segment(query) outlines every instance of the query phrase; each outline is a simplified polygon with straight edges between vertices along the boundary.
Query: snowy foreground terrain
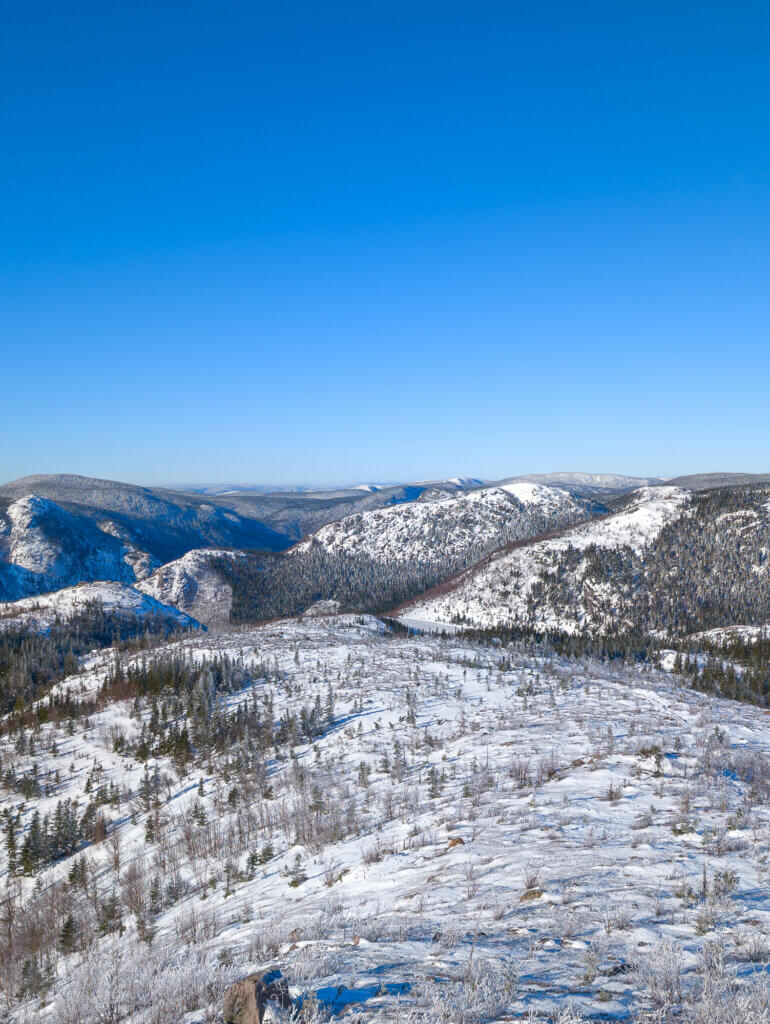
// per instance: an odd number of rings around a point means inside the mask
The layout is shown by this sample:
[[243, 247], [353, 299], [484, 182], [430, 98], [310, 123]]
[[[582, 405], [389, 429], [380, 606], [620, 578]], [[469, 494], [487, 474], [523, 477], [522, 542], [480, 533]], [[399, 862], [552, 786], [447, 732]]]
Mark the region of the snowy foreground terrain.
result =
[[[196, 1024], [217, 1019], [227, 983], [262, 965], [278, 965], [304, 1003], [305, 1019], [416, 1022], [609, 1019], [760, 1022], [768, 1020], [770, 1000], [764, 981], [770, 945], [770, 719], [765, 711], [692, 693], [677, 677], [652, 670], [561, 659], [521, 647], [475, 646], [457, 637], [393, 635], [373, 616], [285, 621], [216, 636], [199, 634], [132, 659], [145, 665], [176, 650], [202, 669], [187, 698], [103, 699], [99, 711], [2, 737], [3, 811], [18, 814], [14, 849], [64, 799], [77, 816], [94, 800], [104, 817], [92, 843], [39, 870], [7, 879], [0, 924], [13, 933], [19, 960], [0, 960], [4, 1019], [79, 1024], [123, 1021]], [[261, 747], [253, 734], [190, 759], [174, 751], [142, 761], [126, 751], [150, 722], [218, 731], [248, 712], [276, 725], [277, 746]], [[108, 650], [56, 689], [82, 701], [97, 694], [116, 655]], [[216, 693], [209, 667], [224, 654], [233, 659], [228, 686]], [[38, 793], [22, 792], [22, 779], [35, 777]]]

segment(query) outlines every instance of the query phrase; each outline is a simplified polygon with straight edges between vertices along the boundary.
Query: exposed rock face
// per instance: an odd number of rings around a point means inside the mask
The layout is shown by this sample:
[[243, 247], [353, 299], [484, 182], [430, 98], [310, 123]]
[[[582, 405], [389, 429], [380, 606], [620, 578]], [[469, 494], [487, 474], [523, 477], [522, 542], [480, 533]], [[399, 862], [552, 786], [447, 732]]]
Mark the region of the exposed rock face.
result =
[[293, 1006], [286, 981], [278, 970], [272, 969], [250, 975], [231, 986], [224, 995], [223, 1018], [224, 1024], [262, 1024], [266, 1006], [269, 1001], [277, 1002], [283, 1009]]
[[248, 556], [239, 552], [215, 549], [192, 550], [180, 558], [161, 567], [137, 585], [137, 589], [163, 603], [176, 607], [208, 625], [225, 625], [229, 623], [232, 603], [232, 588], [217, 569], [217, 563], [228, 562], [233, 563]]

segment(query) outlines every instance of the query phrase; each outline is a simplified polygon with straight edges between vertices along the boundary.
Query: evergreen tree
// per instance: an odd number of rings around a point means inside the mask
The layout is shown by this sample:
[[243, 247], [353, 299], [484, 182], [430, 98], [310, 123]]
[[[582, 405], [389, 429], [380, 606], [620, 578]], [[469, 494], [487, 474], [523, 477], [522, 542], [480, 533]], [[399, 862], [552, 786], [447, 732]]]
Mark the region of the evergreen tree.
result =
[[77, 943], [78, 929], [74, 916], [71, 912], [65, 920], [60, 933], [58, 944], [60, 951], [66, 955], [74, 952]]

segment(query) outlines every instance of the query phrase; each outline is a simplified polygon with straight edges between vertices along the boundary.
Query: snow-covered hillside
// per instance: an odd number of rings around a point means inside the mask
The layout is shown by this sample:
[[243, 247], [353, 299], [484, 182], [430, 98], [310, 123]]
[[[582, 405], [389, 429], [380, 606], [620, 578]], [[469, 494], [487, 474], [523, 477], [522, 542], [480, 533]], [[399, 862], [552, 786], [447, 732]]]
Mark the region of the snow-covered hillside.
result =
[[[677, 487], [641, 488], [626, 499], [622, 510], [598, 520], [578, 525], [557, 538], [535, 542], [492, 557], [488, 563], [467, 572], [443, 593], [414, 601], [403, 612], [411, 618], [441, 622], [461, 622], [480, 628], [526, 623], [544, 629], [575, 630], [603, 624], [596, 621], [596, 616], [607, 611], [605, 598], [612, 600], [612, 594], [601, 593], [591, 577], [585, 552], [593, 547], [611, 550], [625, 548], [640, 554], [654, 542], [663, 527], [687, 512], [688, 494]], [[537, 598], [538, 585], [552, 577], [566, 552], [574, 558], [570, 570], [581, 591], [579, 599], [564, 607]]]
[[111, 482], [73, 476], [33, 477], [0, 487], [0, 600], [8, 601], [88, 581], [111, 580], [130, 584], [149, 575], [162, 564], [180, 556], [191, 549], [212, 546], [281, 550], [289, 546], [291, 540], [262, 524], [255, 510], [234, 511], [198, 496], [186, 496]]
[[505, 486], [481, 489], [453, 497], [427, 502], [418, 501], [356, 514], [322, 528], [296, 548], [299, 552], [313, 545], [322, 546], [332, 554], [363, 555], [375, 562], [386, 565], [432, 560], [452, 562], [465, 553], [478, 552], [479, 557], [492, 548], [577, 522], [587, 517], [587, 506], [560, 489], [527, 483], [513, 483]]
[[458, 496], [421, 494], [415, 501], [357, 513], [324, 527], [283, 554], [264, 556], [257, 553], [199, 550], [164, 566], [136, 586], [162, 601], [181, 608], [208, 625], [227, 624], [233, 611], [236, 619], [256, 620], [300, 613], [319, 601], [336, 601], [343, 609], [381, 609], [422, 591], [508, 542], [544, 533], [585, 518], [597, 508], [558, 489], [521, 482], [504, 488], [479, 489]]
[[52, 721], [46, 708], [0, 739], [4, 786], [1, 808], [11, 817], [0, 862], [7, 867], [9, 839], [16, 871], [4, 890], [5, 926], [0, 932], [0, 996], [5, 1020], [59, 1024], [197, 1024], [218, 1019], [224, 987], [234, 978], [268, 965], [282, 969], [313, 1022], [308, 996], [350, 1021], [409, 1024], [474, 1024], [521, 1020], [642, 1020], [696, 1024], [764, 1024], [770, 999], [763, 977], [770, 952], [770, 729], [765, 711], [696, 694], [666, 673], [551, 658], [517, 647], [477, 647], [457, 638], [391, 636], [376, 618], [285, 621], [231, 634], [194, 636], [115, 668], [114, 654], [97, 655], [87, 671], [58, 685], [57, 700], [70, 693], [68, 717]]
[[721, 647], [730, 645], [737, 642], [747, 645], [751, 645], [761, 642], [770, 641], [770, 623], [762, 625], [751, 626], [745, 625], [728, 625], [710, 630], [697, 632], [691, 635], [689, 639], [696, 643], [705, 643], [711, 646]]
[[148, 577], [136, 584], [136, 589], [150, 595], [157, 600], [183, 610], [208, 625], [220, 624], [229, 622], [232, 600], [232, 587], [213, 563], [230, 562], [248, 557], [244, 553], [213, 549], [190, 551], [181, 558], [163, 566]]
[[610, 473], [555, 472], [542, 474], [529, 474], [497, 482], [499, 487], [509, 483], [530, 482], [564, 489], [579, 496], [606, 500], [648, 485], [662, 483], [658, 478], [637, 477]]
[[183, 628], [195, 628], [199, 624], [187, 614], [131, 587], [115, 582], [86, 583], [45, 594], [0, 604], [0, 629], [9, 626], [26, 628], [36, 632], [47, 631], [54, 623], [63, 624], [88, 605], [97, 602], [103, 611], [121, 621], [151, 620], [156, 627], [171, 625]]
[[49, 591], [86, 580], [108, 579], [130, 582], [136, 577], [130, 561], [137, 553], [120, 539], [73, 515], [49, 500], [36, 496], [28, 496], [9, 503], [4, 517], [0, 516], [0, 599], [11, 600], [20, 596]]

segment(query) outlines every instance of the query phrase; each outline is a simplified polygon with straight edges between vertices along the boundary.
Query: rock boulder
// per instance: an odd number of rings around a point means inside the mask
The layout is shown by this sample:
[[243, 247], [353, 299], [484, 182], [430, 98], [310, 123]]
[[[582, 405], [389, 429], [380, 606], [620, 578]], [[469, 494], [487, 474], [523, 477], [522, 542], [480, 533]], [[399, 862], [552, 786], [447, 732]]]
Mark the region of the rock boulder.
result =
[[272, 1000], [284, 1008], [290, 1008], [293, 1004], [289, 993], [288, 986], [280, 971], [275, 968], [266, 971], [254, 973], [242, 979], [229, 988], [225, 994], [223, 1009], [223, 1024], [262, 1024], [266, 1005]]

